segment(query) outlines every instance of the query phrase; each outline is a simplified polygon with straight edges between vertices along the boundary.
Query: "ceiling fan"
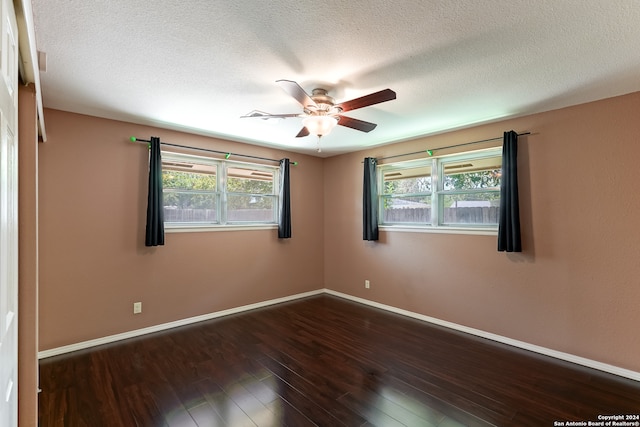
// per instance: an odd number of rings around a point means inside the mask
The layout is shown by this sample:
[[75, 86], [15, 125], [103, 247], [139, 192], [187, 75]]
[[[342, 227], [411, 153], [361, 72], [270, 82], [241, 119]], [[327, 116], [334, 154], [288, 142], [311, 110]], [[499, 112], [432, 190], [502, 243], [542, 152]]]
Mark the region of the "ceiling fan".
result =
[[345, 116], [341, 113], [396, 99], [396, 93], [390, 89], [386, 89], [344, 102], [336, 103], [327, 90], [320, 88], [313, 89], [312, 94], [308, 95], [296, 81], [284, 80], [277, 80], [276, 83], [288, 94], [301, 104], [303, 108], [303, 113], [279, 114], [271, 114], [258, 111], [254, 111], [240, 118], [260, 118], [264, 119], [297, 117], [302, 118], [303, 127], [295, 137], [303, 137], [314, 134], [320, 137], [329, 133], [336, 125], [340, 125], [364, 132], [371, 132], [377, 125], [373, 123]]

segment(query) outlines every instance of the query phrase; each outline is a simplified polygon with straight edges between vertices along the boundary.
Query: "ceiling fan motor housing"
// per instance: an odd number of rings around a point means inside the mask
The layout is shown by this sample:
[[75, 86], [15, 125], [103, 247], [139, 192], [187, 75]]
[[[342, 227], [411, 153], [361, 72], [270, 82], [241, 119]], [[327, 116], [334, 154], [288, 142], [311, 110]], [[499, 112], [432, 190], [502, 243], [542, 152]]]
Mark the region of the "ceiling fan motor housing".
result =
[[305, 110], [308, 114], [323, 115], [332, 115], [339, 114], [342, 110], [342, 108], [334, 106], [335, 102], [334, 98], [333, 98], [327, 94], [327, 90], [320, 88], [316, 88], [312, 90], [312, 94], [310, 97], [318, 106], [307, 106]]

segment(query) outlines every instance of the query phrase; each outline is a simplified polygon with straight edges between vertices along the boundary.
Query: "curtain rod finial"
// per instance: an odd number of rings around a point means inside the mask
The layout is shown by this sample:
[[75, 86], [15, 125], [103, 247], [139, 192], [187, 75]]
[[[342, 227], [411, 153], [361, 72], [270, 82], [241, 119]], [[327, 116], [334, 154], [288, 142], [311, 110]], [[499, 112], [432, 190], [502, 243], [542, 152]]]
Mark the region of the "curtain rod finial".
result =
[[137, 138], [133, 136], [132, 136], [129, 138], [131, 142], [136, 142], [137, 140]]
[[298, 163], [299, 162], [295, 161], [290, 163], [294, 166], [298, 165]]

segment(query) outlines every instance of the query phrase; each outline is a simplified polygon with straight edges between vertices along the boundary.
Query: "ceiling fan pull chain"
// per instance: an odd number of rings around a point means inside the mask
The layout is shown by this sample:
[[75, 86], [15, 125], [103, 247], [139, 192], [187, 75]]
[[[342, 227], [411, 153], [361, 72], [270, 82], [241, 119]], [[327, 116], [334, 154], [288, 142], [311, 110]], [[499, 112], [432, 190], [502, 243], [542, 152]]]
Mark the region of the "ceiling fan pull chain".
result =
[[322, 135], [318, 135], [317, 144], [317, 152], [320, 153], [322, 152], [320, 144], [321, 139]]

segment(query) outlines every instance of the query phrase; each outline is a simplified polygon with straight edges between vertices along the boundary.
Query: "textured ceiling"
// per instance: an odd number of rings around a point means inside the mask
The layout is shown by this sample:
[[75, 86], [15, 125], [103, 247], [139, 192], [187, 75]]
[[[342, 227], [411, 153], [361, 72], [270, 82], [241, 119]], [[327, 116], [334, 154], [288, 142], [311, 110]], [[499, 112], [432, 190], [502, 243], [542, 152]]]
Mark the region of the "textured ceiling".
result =
[[492, 0], [478, 1], [394, 0], [311, 1], [275, 0], [271, 2], [203, 0], [180, 1], [168, 0], [33, 0], [33, 7], [37, 49], [47, 54], [46, 71], [40, 73], [45, 107], [173, 129], [315, 154], [317, 137], [294, 138], [302, 126], [300, 117], [281, 120], [239, 119], [254, 109], [275, 114], [301, 112], [301, 106], [274, 82], [280, 79], [296, 80], [309, 94], [314, 87], [326, 88], [337, 101], [345, 101], [391, 87], [398, 99], [349, 112], [349, 116], [379, 124], [370, 134], [339, 126], [322, 139], [323, 156], [356, 150], [481, 123], [563, 107], [640, 90], [640, 3], [636, 0]]

